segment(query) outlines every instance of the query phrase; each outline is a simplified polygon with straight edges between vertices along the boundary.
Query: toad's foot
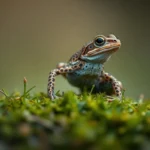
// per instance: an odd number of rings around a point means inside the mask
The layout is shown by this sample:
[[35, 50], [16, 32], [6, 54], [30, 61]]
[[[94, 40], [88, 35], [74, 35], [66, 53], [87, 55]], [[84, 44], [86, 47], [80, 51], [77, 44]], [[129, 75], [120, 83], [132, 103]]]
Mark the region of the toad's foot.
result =
[[115, 100], [121, 101], [121, 98], [118, 97], [106, 96], [107, 102], [113, 102]]

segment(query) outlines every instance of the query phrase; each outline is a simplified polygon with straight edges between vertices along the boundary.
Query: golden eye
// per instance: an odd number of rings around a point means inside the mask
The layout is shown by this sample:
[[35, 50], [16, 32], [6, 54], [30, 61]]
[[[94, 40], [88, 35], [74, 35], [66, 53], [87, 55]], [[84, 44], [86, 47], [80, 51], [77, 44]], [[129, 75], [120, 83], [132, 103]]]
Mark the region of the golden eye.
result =
[[96, 47], [97, 46], [101, 46], [105, 44], [105, 39], [102, 37], [97, 37], [94, 42], [95, 42]]

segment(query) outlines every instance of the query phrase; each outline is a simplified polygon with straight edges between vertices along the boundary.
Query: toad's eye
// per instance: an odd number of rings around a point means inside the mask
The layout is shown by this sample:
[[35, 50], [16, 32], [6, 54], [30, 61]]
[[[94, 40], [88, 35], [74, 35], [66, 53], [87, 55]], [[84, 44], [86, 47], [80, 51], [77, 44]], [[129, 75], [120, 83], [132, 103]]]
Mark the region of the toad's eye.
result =
[[105, 44], [105, 39], [102, 37], [97, 37], [94, 42], [95, 42], [96, 47], [97, 46], [101, 46]]

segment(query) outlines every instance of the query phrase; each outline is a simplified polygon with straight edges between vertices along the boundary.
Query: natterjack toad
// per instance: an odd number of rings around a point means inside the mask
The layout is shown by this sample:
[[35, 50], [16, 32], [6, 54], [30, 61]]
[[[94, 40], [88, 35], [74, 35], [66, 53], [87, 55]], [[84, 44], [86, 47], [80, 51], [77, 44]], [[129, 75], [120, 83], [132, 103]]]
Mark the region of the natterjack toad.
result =
[[92, 91], [92, 93], [105, 93], [110, 96], [115, 95], [120, 100], [121, 100], [122, 94], [121, 90], [122, 88], [121, 82], [116, 80], [112, 75], [110, 75], [104, 71], [103, 66], [106, 61], [110, 58], [112, 54], [118, 50], [120, 48], [121, 44], [120, 40], [115, 37], [115, 36], [111, 34], [111, 35], [107, 36], [99, 35], [95, 37], [92, 41], [82, 47], [82, 49], [75, 53], [70, 59], [68, 63], [58, 63], [57, 68], [51, 71], [48, 78], [48, 86], [47, 91], [48, 89], [48, 95], [52, 100], [56, 98], [54, 91], [55, 76], [59, 75], [63, 75], [69, 82], [72, 85], [78, 87], [81, 91], [88, 90], [86, 91], [91, 91], [92, 87], [94, 87]]

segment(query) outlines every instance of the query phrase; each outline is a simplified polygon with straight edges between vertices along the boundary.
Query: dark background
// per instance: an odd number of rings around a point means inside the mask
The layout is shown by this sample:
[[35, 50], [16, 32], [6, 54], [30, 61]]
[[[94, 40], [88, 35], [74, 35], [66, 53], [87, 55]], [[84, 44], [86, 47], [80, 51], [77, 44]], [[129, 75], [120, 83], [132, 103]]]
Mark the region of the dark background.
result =
[[[34, 92], [42, 91], [46, 92], [48, 74], [50, 70], [54, 69], [58, 62], [66, 62], [72, 54], [81, 48], [85, 43], [89, 41], [98, 34], [107, 35], [111, 33], [115, 34], [120, 39], [122, 43], [121, 49], [116, 53], [112, 57], [105, 65], [105, 70], [114, 76], [123, 83], [127, 96], [137, 98], [140, 94], [144, 94], [146, 98], [150, 97], [150, 90], [149, 92], [150, 83], [149, 79], [150, 75], [150, 4], [149, 0], [56, 0], [21, 0], [0, 0], [0, 89], [4, 88], [10, 92], [17, 90], [22, 91], [23, 87], [22, 81], [24, 76], [27, 77], [29, 87], [36, 85]], [[62, 91], [73, 90], [77, 92], [77, 89], [73, 88], [61, 77], [57, 77], [56, 82], [56, 91], [60, 89]]]

